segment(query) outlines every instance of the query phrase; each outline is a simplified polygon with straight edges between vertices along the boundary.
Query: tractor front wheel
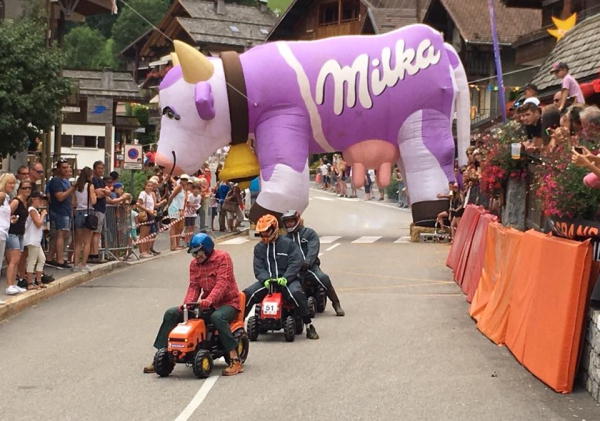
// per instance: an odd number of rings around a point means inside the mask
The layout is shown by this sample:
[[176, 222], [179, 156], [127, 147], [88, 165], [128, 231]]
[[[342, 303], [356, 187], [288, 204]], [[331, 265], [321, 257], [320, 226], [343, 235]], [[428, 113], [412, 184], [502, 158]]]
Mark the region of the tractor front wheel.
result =
[[164, 347], [156, 352], [154, 359], [154, 368], [156, 373], [161, 377], [168, 377], [172, 372], [175, 366], [175, 361], [172, 354]]
[[211, 353], [207, 350], [202, 349], [197, 352], [194, 359], [193, 368], [194, 373], [197, 378], [201, 379], [209, 377], [212, 371], [213, 365], [213, 361]]

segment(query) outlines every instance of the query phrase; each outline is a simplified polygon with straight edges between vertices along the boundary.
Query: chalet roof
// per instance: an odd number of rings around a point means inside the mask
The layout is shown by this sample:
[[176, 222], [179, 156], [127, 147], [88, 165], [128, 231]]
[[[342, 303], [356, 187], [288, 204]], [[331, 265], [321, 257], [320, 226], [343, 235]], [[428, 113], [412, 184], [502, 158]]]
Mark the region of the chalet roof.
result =
[[[416, 4], [417, 0], [362, 0], [367, 6], [373, 18], [373, 24], [377, 33], [383, 33], [391, 31], [398, 28], [417, 23]], [[421, 0], [421, 19], [425, 16], [428, 7], [431, 0]]]
[[600, 15], [595, 15], [585, 20], [577, 25], [572, 29], [559, 41], [554, 49], [547, 58], [532, 81], [537, 85], [540, 92], [559, 89], [558, 88], [562, 81], [549, 72], [554, 62], [566, 62], [569, 66], [571, 75], [580, 83], [588, 79], [597, 77], [600, 70]]
[[141, 93], [131, 74], [126, 72], [113, 72], [73, 70], [64, 70], [63, 75], [64, 77], [75, 80], [79, 86], [79, 94], [83, 96], [94, 96], [111, 97], [117, 100], [143, 100]]
[[131, 58], [135, 57], [136, 49], [140, 50], [147, 41], [154, 30], [152, 28], [147, 31], [139, 36], [138, 38], [133, 41], [121, 51], [117, 54], [118, 58], [120, 56], [128, 58], [131, 57]]
[[[159, 29], [172, 39], [179, 39], [186, 42], [193, 43], [201, 47], [222, 46], [242, 51], [248, 47], [264, 43], [269, 32], [278, 19], [270, 9], [263, 11], [256, 5], [244, 5], [225, 3], [224, 14], [217, 14], [215, 2], [211, 0], [175, 0], [158, 26]], [[159, 55], [172, 48], [171, 42], [155, 29], [142, 49], [141, 56], [146, 57]]]
[[[492, 43], [491, 27], [488, 4], [485, 0], [433, 0], [428, 11], [428, 15], [435, 5], [442, 5], [454, 22], [465, 42], [473, 44], [485, 44]], [[503, 3], [495, 2], [495, 12], [499, 43], [504, 44], [511, 44], [523, 35], [537, 30], [541, 28], [542, 19], [541, 10], [535, 10], [506, 7]]]

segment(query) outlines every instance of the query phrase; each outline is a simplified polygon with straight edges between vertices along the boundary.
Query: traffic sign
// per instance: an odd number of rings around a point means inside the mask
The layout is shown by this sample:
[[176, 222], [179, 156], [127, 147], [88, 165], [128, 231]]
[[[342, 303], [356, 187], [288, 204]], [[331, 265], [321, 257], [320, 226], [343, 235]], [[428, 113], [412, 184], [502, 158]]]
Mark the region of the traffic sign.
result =
[[124, 163], [123, 168], [126, 169], [139, 170], [143, 168], [143, 156], [142, 145], [134, 144], [126, 144], [125, 146]]

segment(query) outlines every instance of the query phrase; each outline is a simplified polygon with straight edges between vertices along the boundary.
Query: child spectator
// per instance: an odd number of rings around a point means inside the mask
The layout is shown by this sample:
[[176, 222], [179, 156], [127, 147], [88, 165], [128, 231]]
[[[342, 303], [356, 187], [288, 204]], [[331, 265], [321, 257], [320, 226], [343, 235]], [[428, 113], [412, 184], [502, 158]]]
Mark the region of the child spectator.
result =
[[[24, 240], [24, 245], [27, 249], [27, 289], [32, 290], [47, 287], [42, 282], [43, 269], [46, 259], [41, 244], [44, 226], [43, 222], [48, 210], [44, 208], [39, 213], [39, 209], [43, 207], [43, 201], [45, 197], [41, 192], [35, 191], [29, 196], [28, 203], [28, 216], [26, 222]], [[33, 277], [34, 269], [36, 278], [34, 284]]]
[[215, 231], [216, 230], [214, 226], [215, 217], [217, 216], [219, 204], [219, 201], [217, 197], [217, 190], [214, 186], [211, 190], [210, 200], [211, 216], [211, 230]]
[[185, 211], [185, 241], [188, 245], [193, 234], [196, 225], [197, 213], [200, 208], [201, 204], [200, 183], [193, 183], [191, 191], [188, 192], [188, 196]]

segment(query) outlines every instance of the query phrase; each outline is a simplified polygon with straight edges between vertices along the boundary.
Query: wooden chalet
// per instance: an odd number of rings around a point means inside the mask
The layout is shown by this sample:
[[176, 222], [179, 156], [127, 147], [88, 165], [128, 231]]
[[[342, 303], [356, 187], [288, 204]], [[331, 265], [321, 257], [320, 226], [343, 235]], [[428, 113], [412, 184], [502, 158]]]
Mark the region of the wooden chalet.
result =
[[200, 49], [203, 53], [217, 56], [223, 51], [233, 51], [242, 52], [254, 46], [264, 43], [268, 34], [278, 19], [275, 15], [267, 6], [266, 2], [258, 1], [256, 5], [243, 5], [227, 3], [223, 0], [175, 0], [163, 19], [158, 25], [160, 31], [154, 30], [139, 51], [139, 57], [143, 59], [152, 58], [156, 59], [169, 54], [173, 49], [170, 39], [183, 41]]
[[566, 19], [574, 13], [578, 13], [577, 22], [579, 23], [590, 17], [600, 13], [600, 0], [502, 0], [507, 6], [511, 7], [541, 11], [542, 19], [541, 27], [535, 30], [530, 31], [517, 39], [513, 44], [516, 51], [516, 63], [528, 65], [541, 65], [557, 44], [557, 40], [548, 33], [547, 29], [556, 28], [551, 18]]
[[302, 0], [294, 0], [281, 17], [277, 24], [268, 36], [268, 41], [287, 40], [309, 40], [320, 39], [335, 36], [384, 33], [408, 25], [418, 22], [419, 17], [424, 15], [430, 0]]
[[[442, 32], [446, 41], [454, 46], [460, 55], [470, 81], [473, 129], [489, 123], [502, 114], [498, 98], [498, 88], [495, 76], [496, 72], [490, 19], [488, 3], [480, 0], [432, 0], [423, 21]], [[541, 26], [541, 14], [540, 10], [510, 8], [501, 3], [496, 3], [495, 11], [497, 28], [507, 100], [516, 95], [520, 87], [527, 83], [535, 73], [535, 69], [529, 69], [516, 63], [514, 50], [512, 44], [521, 36], [531, 31], [538, 30]]]

